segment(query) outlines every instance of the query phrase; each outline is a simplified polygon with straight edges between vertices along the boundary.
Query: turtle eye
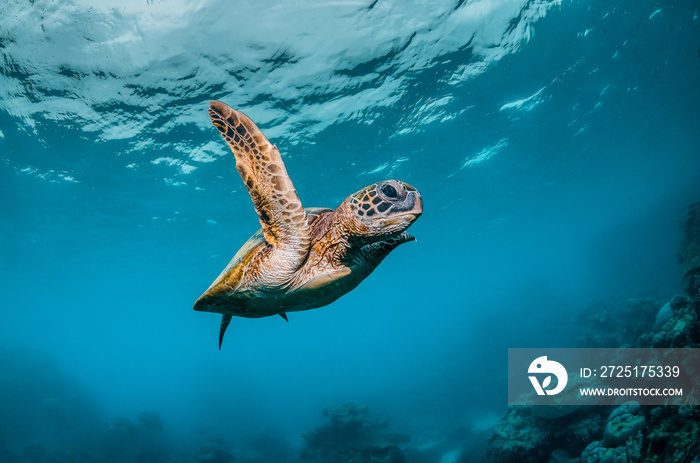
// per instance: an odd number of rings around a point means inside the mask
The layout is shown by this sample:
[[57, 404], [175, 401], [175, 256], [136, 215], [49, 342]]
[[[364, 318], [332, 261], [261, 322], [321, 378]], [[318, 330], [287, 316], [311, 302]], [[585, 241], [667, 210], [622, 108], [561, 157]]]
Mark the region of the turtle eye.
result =
[[398, 198], [398, 193], [396, 189], [391, 185], [390, 184], [386, 184], [381, 187], [382, 194], [383, 193], [387, 198], [394, 199]]

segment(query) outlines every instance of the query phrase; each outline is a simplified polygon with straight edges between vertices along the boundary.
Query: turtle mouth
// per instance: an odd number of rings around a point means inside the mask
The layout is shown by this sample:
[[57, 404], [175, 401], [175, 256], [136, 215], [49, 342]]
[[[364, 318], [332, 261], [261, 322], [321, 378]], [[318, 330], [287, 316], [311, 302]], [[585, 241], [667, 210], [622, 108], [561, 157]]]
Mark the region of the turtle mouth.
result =
[[398, 215], [399, 218], [406, 219], [410, 220], [412, 222], [416, 220], [420, 217], [422, 213], [420, 212], [412, 212], [410, 213], [405, 213]]
[[393, 225], [398, 224], [403, 222], [404, 223], [408, 222], [409, 226], [416, 220], [421, 216], [421, 212], [411, 211], [413, 212], [408, 212], [393, 214], [391, 218], [387, 219], [386, 225]]

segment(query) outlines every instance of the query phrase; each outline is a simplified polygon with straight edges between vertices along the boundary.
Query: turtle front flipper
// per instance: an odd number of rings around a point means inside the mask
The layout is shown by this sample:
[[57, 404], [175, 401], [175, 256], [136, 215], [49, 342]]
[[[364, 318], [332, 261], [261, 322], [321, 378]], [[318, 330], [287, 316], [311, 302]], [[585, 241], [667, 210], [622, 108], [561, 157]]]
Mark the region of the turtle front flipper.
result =
[[274, 248], [266, 264], [277, 270], [267, 275], [275, 281], [266, 281], [267, 286], [283, 286], [288, 283], [294, 273], [303, 263], [309, 251], [311, 238], [307, 217], [276, 146], [272, 145], [265, 136], [247, 116], [218, 101], [210, 101], [209, 114], [214, 125], [220, 132], [230, 147], [235, 156], [237, 169], [252, 199], [263, 229], [265, 240]]
[[401, 244], [416, 240], [414, 236], [405, 232], [395, 237], [381, 241], [372, 243], [361, 248], [355, 257], [357, 263], [362, 264], [367, 271], [372, 272], [384, 259], [392, 251]]

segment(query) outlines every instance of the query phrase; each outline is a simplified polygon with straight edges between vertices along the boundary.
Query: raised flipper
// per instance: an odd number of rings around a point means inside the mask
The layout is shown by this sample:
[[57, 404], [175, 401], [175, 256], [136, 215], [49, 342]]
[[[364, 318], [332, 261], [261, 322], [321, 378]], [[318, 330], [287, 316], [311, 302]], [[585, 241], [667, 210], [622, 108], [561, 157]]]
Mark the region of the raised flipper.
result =
[[286, 313], [283, 312], [283, 313], [278, 314], [287, 322], [289, 321], [287, 316]]
[[266, 287], [275, 286], [283, 286], [288, 283], [294, 273], [304, 263], [310, 247], [310, 229], [306, 214], [299, 199], [276, 146], [272, 145], [252, 121], [242, 113], [234, 110], [225, 104], [217, 101], [211, 101], [209, 112], [212, 121], [227, 142], [235, 156], [237, 169], [250, 195], [261, 223], [265, 239], [274, 248], [266, 265], [274, 266], [277, 270], [270, 273], [274, 281], [266, 281]]

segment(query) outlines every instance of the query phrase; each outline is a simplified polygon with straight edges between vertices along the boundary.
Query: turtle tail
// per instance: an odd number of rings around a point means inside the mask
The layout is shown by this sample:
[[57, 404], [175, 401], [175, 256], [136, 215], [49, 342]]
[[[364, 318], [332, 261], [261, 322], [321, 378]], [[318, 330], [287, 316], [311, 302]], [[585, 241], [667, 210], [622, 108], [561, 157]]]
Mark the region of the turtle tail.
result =
[[230, 314], [223, 314], [220, 327], [219, 340], [219, 350], [221, 350], [221, 348], [225, 332], [232, 319], [232, 315]]

